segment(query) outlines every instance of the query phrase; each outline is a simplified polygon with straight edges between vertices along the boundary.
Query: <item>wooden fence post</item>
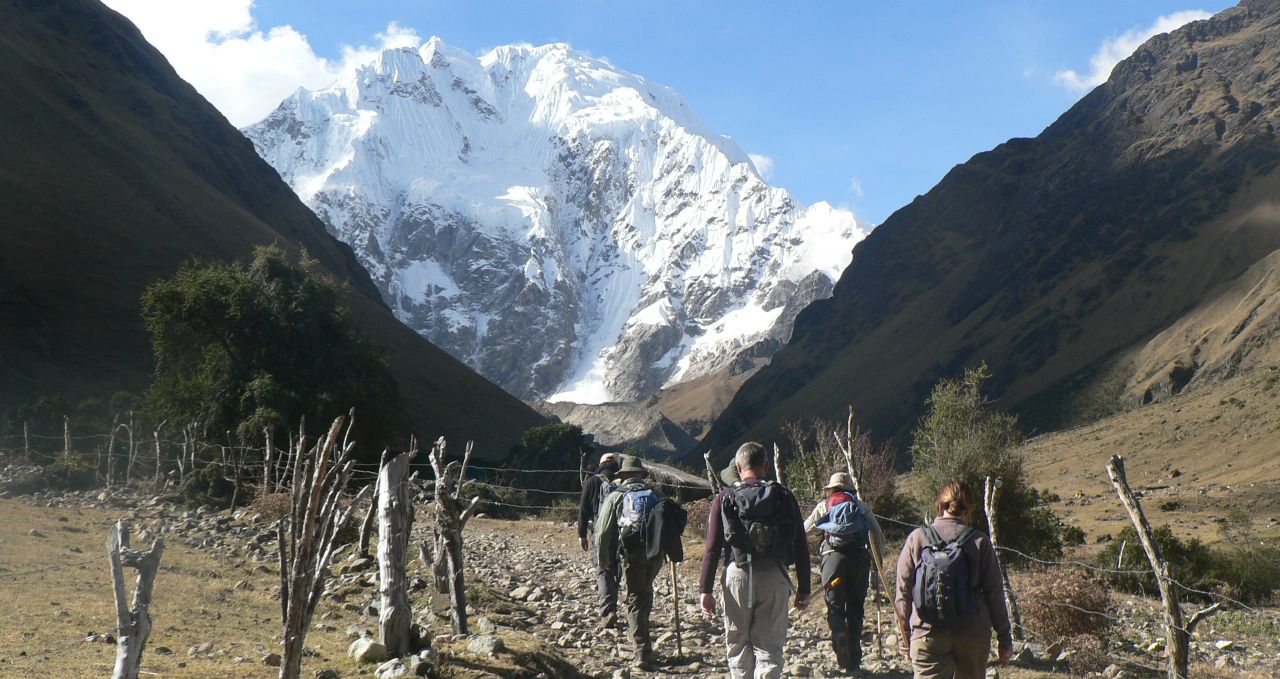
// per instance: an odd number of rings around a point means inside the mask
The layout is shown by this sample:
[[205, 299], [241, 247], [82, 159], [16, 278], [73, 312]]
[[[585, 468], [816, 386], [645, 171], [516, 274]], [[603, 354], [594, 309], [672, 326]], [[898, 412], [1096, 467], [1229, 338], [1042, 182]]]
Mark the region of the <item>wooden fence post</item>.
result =
[[24, 448], [24, 454], [25, 460], [28, 464], [32, 461], [29, 434], [29, 422], [24, 419], [23, 426]]
[[718, 496], [722, 489], [722, 483], [712, 464], [710, 451], [709, 450], [704, 453], [704, 460], [708, 479], [711, 485], [712, 491], [712, 497]]
[[[466, 605], [462, 531], [476, 509], [479, 497], [473, 497], [465, 509], [460, 506], [461, 492], [465, 483], [465, 472], [474, 448], [473, 442], [468, 442], [460, 469], [457, 461], [444, 464], [446, 444], [444, 437], [438, 439], [430, 452], [429, 457], [435, 476], [434, 507], [434, 551], [425, 542], [420, 549], [421, 558], [430, 565], [437, 591], [449, 596], [451, 625], [455, 634], [467, 634]], [[452, 475], [458, 469], [457, 479]]]
[[984, 483], [984, 509], [987, 519], [990, 540], [1000, 570], [1002, 581], [1006, 606], [1013, 623], [1013, 637], [1019, 641], [1023, 640], [1022, 622], [1020, 613], [1020, 609], [1007, 572], [999, 555], [996, 508], [1002, 487], [1002, 479], [998, 477], [994, 478], [987, 476]]
[[334, 548], [334, 539], [367, 489], [362, 490], [344, 512], [339, 506], [339, 500], [347, 485], [354, 463], [351, 459], [352, 443], [340, 448], [338, 442], [346, 418], [339, 416], [327, 432], [308, 453], [302, 427], [297, 444], [297, 463], [292, 491], [293, 503], [290, 515], [279, 522], [277, 530], [281, 584], [283, 635], [282, 644], [283, 650], [279, 678], [299, 679], [305, 639], [316, 606], [322, 594]]
[[137, 448], [134, 433], [134, 422], [133, 411], [129, 411], [129, 417], [126, 431], [128, 434], [128, 456], [126, 459], [126, 464], [124, 480], [126, 485], [131, 478], [131, 474], [137, 453]]
[[411, 640], [412, 608], [409, 598], [406, 571], [408, 544], [414, 512], [407, 482], [409, 464], [418, 452], [416, 440], [412, 440], [409, 451], [398, 455], [381, 465], [378, 480], [378, 491], [374, 503], [378, 508], [379, 541], [377, 555], [381, 604], [379, 616], [380, 639], [390, 657], [402, 657], [413, 652]]
[[[378, 515], [379, 496], [382, 479], [382, 471], [387, 463], [389, 451], [384, 449], [379, 462], [378, 472], [373, 489], [373, 496], [362, 524], [358, 546], [358, 555], [368, 558], [374, 522]], [[416, 447], [416, 439], [414, 439], [414, 446], [410, 447]]]
[[775, 442], [773, 445], [775, 476], [776, 482], [780, 485], [785, 485], [783, 470], [784, 468], [781, 459], [780, 447]]
[[1106, 466], [1107, 474], [1123, 505], [1130, 517], [1153, 571], [1165, 613], [1166, 643], [1169, 679], [1187, 679], [1189, 663], [1188, 650], [1190, 636], [1197, 624], [1221, 608], [1221, 603], [1215, 603], [1193, 614], [1188, 623], [1184, 625], [1178, 595], [1170, 576], [1168, 564], [1158, 543], [1154, 539], [1152, 530], [1137, 498], [1132, 491], [1127, 480], [1123, 457], [1113, 454]]
[[153, 432], [155, 451], [155, 460], [154, 483], [159, 483], [162, 479], [162, 459], [161, 432], [167, 423], [167, 419], [164, 419]]
[[[150, 610], [154, 581], [164, 548], [163, 537], [157, 538], [149, 551], [131, 550], [128, 529], [122, 520], [110, 528], [107, 544], [112, 574], [117, 623], [117, 657], [112, 679], [137, 679], [145, 645], [148, 639], [152, 626]], [[137, 569], [138, 574], [132, 609], [128, 608], [123, 571], [124, 566]]]
[[272, 492], [273, 476], [273, 444], [272, 439], [273, 427], [269, 425], [264, 428], [264, 458], [263, 477], [260, 491], [264, 494]]
[[64, 456], [69, 456], [71, 449], [71, 438], [69, 426], [69, 416], [64, 415], [64, 434], [63, 439], [64, 445], [63, 452]]

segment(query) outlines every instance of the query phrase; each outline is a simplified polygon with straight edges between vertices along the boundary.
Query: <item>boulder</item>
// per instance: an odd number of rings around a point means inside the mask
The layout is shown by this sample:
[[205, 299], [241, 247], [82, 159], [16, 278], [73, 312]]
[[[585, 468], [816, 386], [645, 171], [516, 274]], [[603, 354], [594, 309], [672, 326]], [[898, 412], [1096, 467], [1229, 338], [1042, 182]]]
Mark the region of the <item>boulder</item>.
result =
[[387, 656], [387, 651], [385, 645], [367, 636], [354, 640], [348, 649], [348, 655], [360, 663], [374, 663], [386, 660]]

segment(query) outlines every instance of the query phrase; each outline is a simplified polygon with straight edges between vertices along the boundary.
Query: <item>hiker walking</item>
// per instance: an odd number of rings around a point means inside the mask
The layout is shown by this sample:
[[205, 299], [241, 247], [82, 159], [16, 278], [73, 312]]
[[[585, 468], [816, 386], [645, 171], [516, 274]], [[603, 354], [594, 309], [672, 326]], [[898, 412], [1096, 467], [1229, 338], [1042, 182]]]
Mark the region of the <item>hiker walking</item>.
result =
[[[593, 535], [591, 528], [597, 521], [602, 504], [610, 491], [616, 486], [613, 479], [619, 468], [619, 455], [615, 453], [607, 453], [601, 456], [595, 473], [584, 482], [581, 495], [577, 526], [581, 548], [585, 551], [590, 549], [589, 534]], [[598, 597], [598, 608], [602, 627], [611, 627], [616, 623], [617, 613], [617, 603], [620, 575], [616, 564], [610, 569], [604, 568], [599, 559], [597, 550], [592, 550], [593, 564], [596, 570]]]
[[661, 551], [650, 557], [647, 532], [651, 527], [650, 518], [664, 498], [645, 481], [648, 473], [640, 460], [632, 456], [625, 456], [617, 474], [620, 483], [606, 497], [601, 509], [595, 532], [597, 559], [604, 569], [615, 569], [621, 562], [627, 590], [625, 599], [629, 637], [633, 647], [633, 661], [638, 668], [648, 670], [653, 662], [649, 620], [653, 603], [653, 582], [663, 569], [664, 561]]
[[[768, 460], [765, 448], [757, 442], [744, 443], [735, 454], [735, 469], [741, 480], [718, 495], [711, 503], [700, 581], [702, 615], [707, 619], [715, 615], [716, 603], [713, 591], [716, 570], [723, 555], [726, 567], [723, 578], [725, 634], [730, 675], [735, 679], [781, 677], [783, 666], [783, 649], [788, 627], [788, 602], [803, 610], [810, 594], [809, 552], [799, 507], [791, 492], [778, 483], [765, 480]], [[785, 568], [794, 563], [799, 587], [794, 589]]]
[[827, 608], [827, 621], [832, 637], [832, 645], [841, 669], [851, 673], [859, 670], [862, 656], [860, 641], [865, 601], [872, 565], [870, 530], [876, 530], [878, 539], [877, 544], [885, 544], [878, 523], [869, 520], [870, 509], [856, 498], [853, 481], [848, 473], [841, 472], [832, 475], [823, 490], [829, 496], [818, 502], [804, 524], [806, 533], [817, 528], [825, 533], [820, 546], [821, 580]]
[[972, 494], [964, 482], [952, 481], [943, 486], [936, 499], [938, 518], [912, 532], [907, 539], [898, 561], [895, 604], [900, 622], [909, 620], [910, 630], [902, 630], [900, 650], [912, 665], [917, 679], [981, 679], [985, 676], [993, 627], [998, 637], [998, 656], [1000, 664], [1007, 664], [1013, 652], [1010, 622], [1003, 594], [1000, 570], [992, 544], [986, 535], [967, 525], [973, 506]]

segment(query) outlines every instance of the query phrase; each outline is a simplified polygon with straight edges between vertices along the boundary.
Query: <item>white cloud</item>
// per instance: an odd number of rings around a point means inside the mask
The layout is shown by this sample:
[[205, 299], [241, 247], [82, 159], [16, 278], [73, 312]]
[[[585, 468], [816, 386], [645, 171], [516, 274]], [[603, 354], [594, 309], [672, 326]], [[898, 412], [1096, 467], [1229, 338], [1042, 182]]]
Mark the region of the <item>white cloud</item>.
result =
[[1172, 31], [1190, 22], [1210, 17], [1212, 13], [1197, 9], [1176, 12], [1159, 17], [1148, 27], [1130, 29], [1119, 36], [1105, 39], [1091, 58], [1089, 71], [1083, 74], [1071, 69], [1057, 71], [1053, 79], [1074, 93], [1081, 94], [1106, 81], [1116, 64], [1129, 56], [1148, 39], [1156, 35]]
[[855, 176], [850, 179], [849, 186], [852, 193], [859, 198], [863, 197], [864, 193], [863, 182], [859, 177]]
[[371, 59], [380, 49], [420, 45], [422, 39], [412, 30], [390, 23], [385, 32], [374, 36], [374, 45], [342, 47], [342, 57], [334, 61], [317, 56], [305, 35], [288, 25], [263, 28], [254, 21], [251, 11], [253, 0], [202, 0], [198, 2], [177, 2], [173, 0], [105, 0], [107, 4], [134, 22], [147, 40], [164, 54], [181, 77], [188, 81], [236, 126], [244, 126], [262, 118], [300, 86], [315, 89], [326, 87], [341, 77], [348, 68]]
[[770, 157], [762, 154], [748, 153], [748, 156], [761, 178], [767, 181], [771, 179], [774, 166], [774, 160]]

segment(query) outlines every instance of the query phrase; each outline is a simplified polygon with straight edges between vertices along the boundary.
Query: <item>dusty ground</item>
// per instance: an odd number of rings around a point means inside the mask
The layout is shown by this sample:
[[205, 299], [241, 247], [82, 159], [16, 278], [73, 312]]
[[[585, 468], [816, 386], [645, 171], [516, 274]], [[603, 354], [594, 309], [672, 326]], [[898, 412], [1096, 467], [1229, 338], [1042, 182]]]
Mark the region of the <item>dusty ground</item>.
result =
[[[266, 532], [265, 524], [208, 513], [194, 519], [180, 509], [161, 507], [128, 508], [36, 507], [28, 499], [0, 499], [0, 577], [6, 582], [7, 614], [0, 618], [0, 677], [107, 676], [113, 663], [115, 645], [84, 640], [88, 633], [115, 631], [104, 539], [110, 522], [133, 513], [135, 526], [157, 529], [159, 516], [180, 529], [171, 533], [155, 591], [155, 626], [142, 667], [151, 676], [198, 677], [272, 677], [276, 670], [260, 662], [276, 648], [279, 608], [274, 596], [276, 572], [245, 546], [244, 537]], [[493, 657], [477, 657], [466, 650], [467, 640], [451, 638], [446, 623], [430, 614], [427, 593], [418, 589], [412, 596], [416, 616], [429, 628], [446, 663], [436, 676], [458, 679], [489, 676], [608, 677], [626, 666], [624, 635], [596, 627], [590, 564], [569, 524], [542, 520], [504, 521], [477, 519], [468, 527], [468, 582], [473, 626], [482, 615], [494, 623], [508, 650]], [[346, 656], [349, 626], [376, 627], [376, 618], [366, 607], [377, 595], [365, 572], [343, 576], [343, 600], [322, 600], [307, 643], [317, 654], [305, 660], [303, 677], [328, 668], [344, 676], [372, 676], [375, 665], [358, 666]], [[696, 619], [696, 567], [701, 548], [692, 536], [680, 573], [684, 655], [678, 658], [669, 635], [656, 648], [662, 670], [651, 676], [706, 677], [724, 671], [719, 621], [707, 623]], [[794, 613], [788, 651], [788, 676], [838, 677], [826, 641], [820, 599], [803, 614]], [[907, 676], [893, 657], [878, 661], [870, 631], [863, 640], [868, 678], [893, 679]], [[660, 638], [673, 629], [669, 574], [663, 573], [656, 598], [653, 635]], [[1223, 618], [1213, 632], [1250, 640], [1277, 630], [1247, 619]], [[1066, 673], [1019, 667], [1001, 669], [1000, 676], [1018, 679], [1063, 678]], [[546, 591], [535, 601], [511, 596], [520, 584]], [[875, 629], [876, 610], [869, 600], [866, 629]], [[187, 649], [211, 641], [211, 652], [189, 655]], [[882, 609], [883, 634], [892, 632], [888, 608]], [[1152, 603], [1139, 603], [1135, 614], [1149, 617]], [[422, 574], [414, 560], [410, 573]]]
[[1027, 467], [1035, 486], [1056, 492], [1062, 499], [1052, 507], [1061, 516], [1084, 529], [1091, 544], [1104, 534], [1116, 534], [1129, 523], [1105, 474], [1105, 465], [1111, 454], [1123, 455], [1130, 484], [1143, 492], [1143, 507], [1153, 525], [1169, 524], [1179, 535], [1215, 542], [1222, 540], [1221, 525], [1235, 509], [1249, 520], [1248, 533], [1259, 541], [1280, 539], [1280, 384], [1270, 371], [1258, 371], [1220, 384], [1206, 387], [1085, 426], [1040, 437], [1026, 445]]

